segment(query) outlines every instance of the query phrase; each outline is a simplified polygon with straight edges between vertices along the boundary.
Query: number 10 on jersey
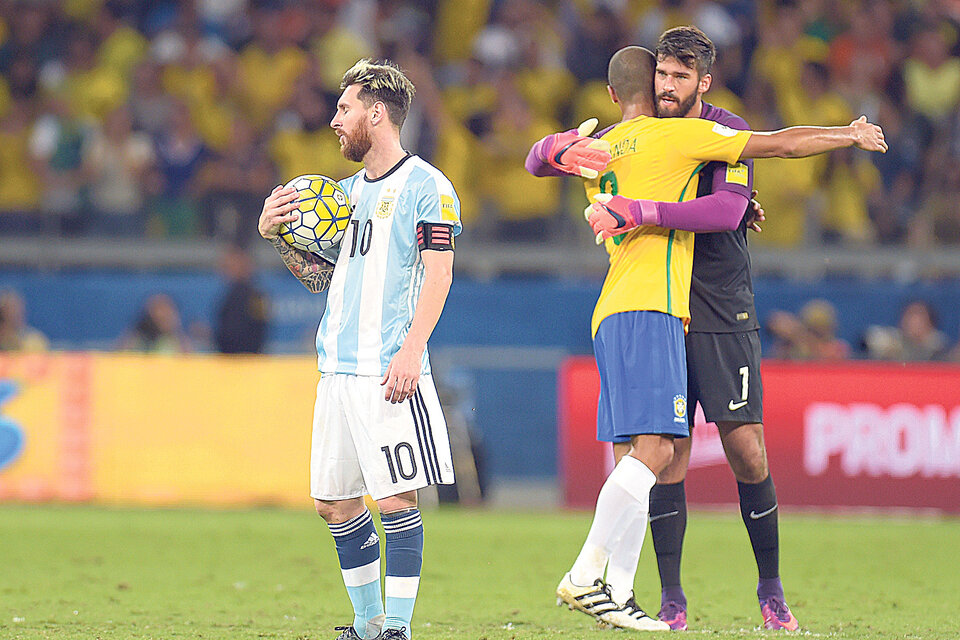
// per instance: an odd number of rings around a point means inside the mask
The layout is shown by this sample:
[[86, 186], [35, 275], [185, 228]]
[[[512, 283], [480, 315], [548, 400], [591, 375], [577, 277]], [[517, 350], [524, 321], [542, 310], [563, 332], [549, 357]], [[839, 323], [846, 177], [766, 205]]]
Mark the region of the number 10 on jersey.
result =
[[355, 257], [359, 248], [360, 256], [364, 256], [368, 253], [372, 241], [373, 225], [372, 219], [367, 219], [362, 225], [362, 231], [360, 220], [353, 219], [349, 222], [352, 230], [350, 257]]

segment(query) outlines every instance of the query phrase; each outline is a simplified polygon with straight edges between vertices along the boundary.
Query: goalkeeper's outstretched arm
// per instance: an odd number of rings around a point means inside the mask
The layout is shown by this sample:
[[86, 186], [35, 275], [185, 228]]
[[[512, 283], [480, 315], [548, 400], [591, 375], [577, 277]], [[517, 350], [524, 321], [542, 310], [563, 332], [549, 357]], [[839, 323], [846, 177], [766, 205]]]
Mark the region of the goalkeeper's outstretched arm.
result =
[[279, 237], [280, 224], [295, 221], [299, 215], [296, 211], [298, 194], [296, 189], [277, 186], [265, 200], [258, 226], [261, 236], [270, 241], [291, 273], [312, 293], [318, 293], [328, 288], [333, 274], [334, 265], [318, 256], [292, 247]]

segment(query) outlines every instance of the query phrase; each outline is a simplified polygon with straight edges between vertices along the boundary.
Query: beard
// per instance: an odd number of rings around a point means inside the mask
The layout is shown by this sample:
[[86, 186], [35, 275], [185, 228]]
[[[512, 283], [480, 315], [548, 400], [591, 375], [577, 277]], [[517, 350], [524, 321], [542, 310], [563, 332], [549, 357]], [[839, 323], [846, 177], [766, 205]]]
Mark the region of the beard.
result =
[[[657, 116], [662, 118], [675, 117], [686, 117], [696, 102], [698, 96], [696, 92], [692, 93], [687, 99], [681, 100], [674, 94], [665, 92], [657, 95], [656, 106]], [[675, 107], [661, 108], [661, 98], [668, 96], [677, 100]]]
[[342, 153], [345, 158], [353, 162], [361, 162], [372, 146], [372, 141], [368, 126], [365, 121], [361, 120], [354, 135], [348, 135], [344, 133], [344, 144], [342, 149]]

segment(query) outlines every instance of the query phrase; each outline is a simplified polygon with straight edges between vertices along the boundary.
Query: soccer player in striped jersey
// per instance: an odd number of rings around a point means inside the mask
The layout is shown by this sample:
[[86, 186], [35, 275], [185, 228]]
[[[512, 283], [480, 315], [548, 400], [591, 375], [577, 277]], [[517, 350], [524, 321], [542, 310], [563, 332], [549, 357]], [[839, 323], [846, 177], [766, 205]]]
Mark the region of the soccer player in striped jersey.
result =
[[[411, 623], [422, 563], [423, 527], [417, 505], [417, 489], [434, 484], [452, 484], [454, 474], [446, 426], [432, 378], [426, 345], [442, 311], [452, 280], [454, 238], [460, 231], [460, 202], [451, 183], [439, 170], [402, 148], [399, 133], [414, 93], [413, 85], [393, 63], [362, 60], [345, 73], [332, 126], [339, 136], [344, 157], [364, 164], [362, 171], [341, 181], [354, 211], [337, 256], [321, 257], [294, 249], [277, 237], [280, 223], [296, 220], [297, 192], [278, 187], [265, 201], [259, 224], [260, 234], [271, 242], [292, 273], [313, 293], [328, 289], [326, 306], [317, 333], [319, 379], [314, 416], [311, 463], [311, 494], [335, 541], [344, 582], [355, 612], [353, 623], [340, 629], [340, 640], [407, 640], [411, 635]], [[368, 494], [378, 503], [385, 536], [385, 601], [380, 598], [380, 542], [363, 496]]]
[[[587, 193], [598, 201], [586, 211], [599, 240], [605, 240], [611, 263], [593, 315], [592, 329], [601, 385], [598, 413], [598, 440], [612, 442], [620, 458], [600, 492], [593, 522], [581, 552], [556, 589], [560, 600], [611, 625], [641, 630], [669, 629], [668, 624], [649, 618], [634, 600], [632, 586], [647, 523], [651, 488], [674, 457], [674, 439], [688, 437], [684, 331], [690, 320], [689, 299], [694, 233], [666, 228], [659, 203], [691, 200], [698, 189], [698, 174], [707, 162], [717, 160], [735, 166], [742, 157], [802, 157], [852, 145], [879, 152], [886, 149], [881, 129], [861, 119], [844, 128], [797, 127], [770, 133], [741, 131], [699, 119], [654, 119], [653, 75], [657, 63], [652, 53], [640, 47], [627, 47], [614, 54], [608, 69], [609, 94], [622, 110], [623, 120], [597, 137], [609, 143], [611, 160], [605, 167], [596, 162], [597, 143], [582, 130], [550, 135], [533, 145], [526, 166], [534, 175], [594, 175], [585, 181]], [[685, 202], [688, 220], [703, 223], [711, 214], [696, 208], [696, 202]]]

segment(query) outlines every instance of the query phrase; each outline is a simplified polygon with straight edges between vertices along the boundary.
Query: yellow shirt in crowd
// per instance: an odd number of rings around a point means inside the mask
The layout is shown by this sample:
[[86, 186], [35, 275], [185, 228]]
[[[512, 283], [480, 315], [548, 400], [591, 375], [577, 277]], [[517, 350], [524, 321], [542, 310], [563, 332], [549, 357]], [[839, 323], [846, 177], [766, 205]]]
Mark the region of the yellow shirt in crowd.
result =
[[312, 174], [320, 171], [329, 177], [338, 180], [353, 174], [358, 170], [359, 165], [344, 158], [340, 150], [339, 140], [335, 132], [329, 127], [324, 127], [316, 131], [310, 131], [294, 128], [280, 130], [269, 143], [269, 150], [271, 158], [277, 166], [277, 171], [282, 180], [287, 181], [299, 175]]

